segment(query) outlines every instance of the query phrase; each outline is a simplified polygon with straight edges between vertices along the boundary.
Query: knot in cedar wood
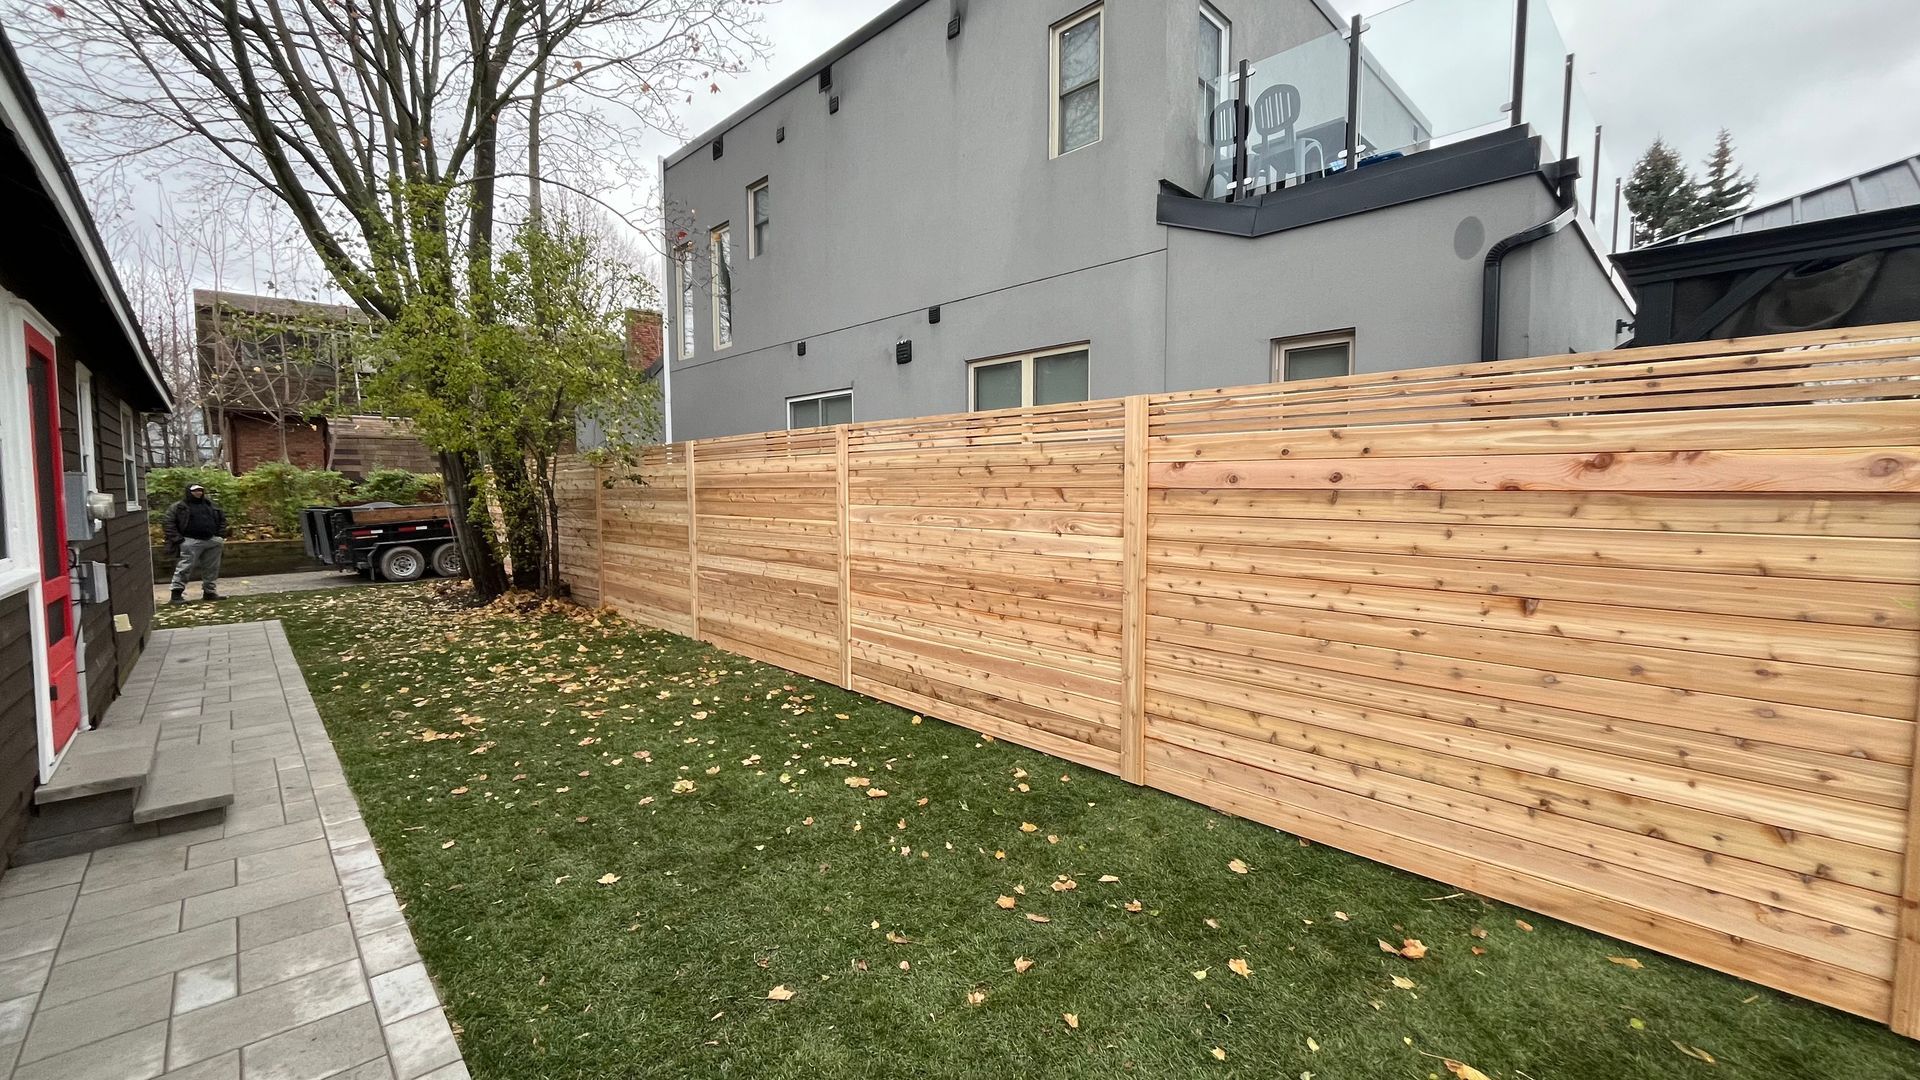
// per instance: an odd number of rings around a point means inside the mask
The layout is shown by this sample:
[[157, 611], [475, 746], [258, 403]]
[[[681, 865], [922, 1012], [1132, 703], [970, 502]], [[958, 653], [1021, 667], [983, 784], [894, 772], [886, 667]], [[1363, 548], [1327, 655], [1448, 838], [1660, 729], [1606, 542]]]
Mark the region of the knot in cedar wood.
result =
[[1897, 456], [1888, 455], [1874, 458], [1868, 468], [1869, 475], [1875, 478], [1885, 478], [1901, 472], [1908, 464], [1906, 460]]

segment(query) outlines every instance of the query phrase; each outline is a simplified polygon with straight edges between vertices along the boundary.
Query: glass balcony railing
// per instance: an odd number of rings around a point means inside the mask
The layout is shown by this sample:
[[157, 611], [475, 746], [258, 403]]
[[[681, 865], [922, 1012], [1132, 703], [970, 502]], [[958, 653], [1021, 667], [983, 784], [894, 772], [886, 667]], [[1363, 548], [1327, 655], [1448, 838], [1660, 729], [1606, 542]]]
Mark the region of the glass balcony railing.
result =
[[[1525, 122], [1541, 140], [1543, 160], [1579, 159], [1581, 177], [1562, 194], [1576, 202], [1606, 250], [1614, 234], [1613, 190], [1619, 173], [1603, 141], [1597, 156], [1593, 142], [1599, 127], [1562, 36], [1544, 0], [1409, 0], [1364, 19], [1357, 48], [1345, 31], [1331, 31], [1284, 52], [1256, 61], [1235, 60], [1228, 74], [1203, 86], [1200, 181], [1206, 198], [1235, 200], [1429, 150]], [[1520, 94], [1515, 102], [1516, 64]]]

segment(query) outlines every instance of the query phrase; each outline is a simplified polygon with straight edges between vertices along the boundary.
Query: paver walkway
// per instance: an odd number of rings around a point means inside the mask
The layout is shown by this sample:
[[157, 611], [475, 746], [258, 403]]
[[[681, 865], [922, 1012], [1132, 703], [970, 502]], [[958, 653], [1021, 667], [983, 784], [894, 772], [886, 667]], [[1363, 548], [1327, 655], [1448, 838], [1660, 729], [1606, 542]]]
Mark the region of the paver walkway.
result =
[[161, 747], [231, 742], [236, 796], [224, 823], [15, 869], [0, 876], [0, 1076], [18, 1080], [384, 1080], [456, 1080], [469, 1074], [279, 622], [157, 631], [115, 709], [140, 711], [163, 725]]

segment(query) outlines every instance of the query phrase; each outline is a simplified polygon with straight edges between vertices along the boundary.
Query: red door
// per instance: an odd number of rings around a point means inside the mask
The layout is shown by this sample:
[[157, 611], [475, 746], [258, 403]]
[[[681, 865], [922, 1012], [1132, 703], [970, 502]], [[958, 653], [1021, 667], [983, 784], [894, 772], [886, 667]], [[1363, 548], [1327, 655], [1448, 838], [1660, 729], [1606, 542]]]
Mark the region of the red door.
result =
[[53, 343], [30, 325], [25, 328], [30, 405], [33, 424], [33, 442], [42, 579], [39, 601], [44, 607], [48, 656], [48, 688], [52, 717], [51, 746], [54, 757], [61, 753], [77, 731], [81, 721], [77, 671], [76, 630], [69, 581], [57, 370]]

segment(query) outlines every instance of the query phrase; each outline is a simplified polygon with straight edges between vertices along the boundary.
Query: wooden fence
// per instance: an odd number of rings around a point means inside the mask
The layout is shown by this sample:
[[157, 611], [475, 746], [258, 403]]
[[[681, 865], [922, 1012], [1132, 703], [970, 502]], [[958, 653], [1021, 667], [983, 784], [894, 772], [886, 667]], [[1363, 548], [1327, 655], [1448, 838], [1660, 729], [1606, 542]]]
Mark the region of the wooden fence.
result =
[[638, 465], [568, 466], [562, 555], [575, 595], [639, 620], [1462, 887], [1920, 1033], [1920, 800], [1914, 797], [1920, 659], [1920, 323], [1552, 358], [726, 438], [649, 449]]

